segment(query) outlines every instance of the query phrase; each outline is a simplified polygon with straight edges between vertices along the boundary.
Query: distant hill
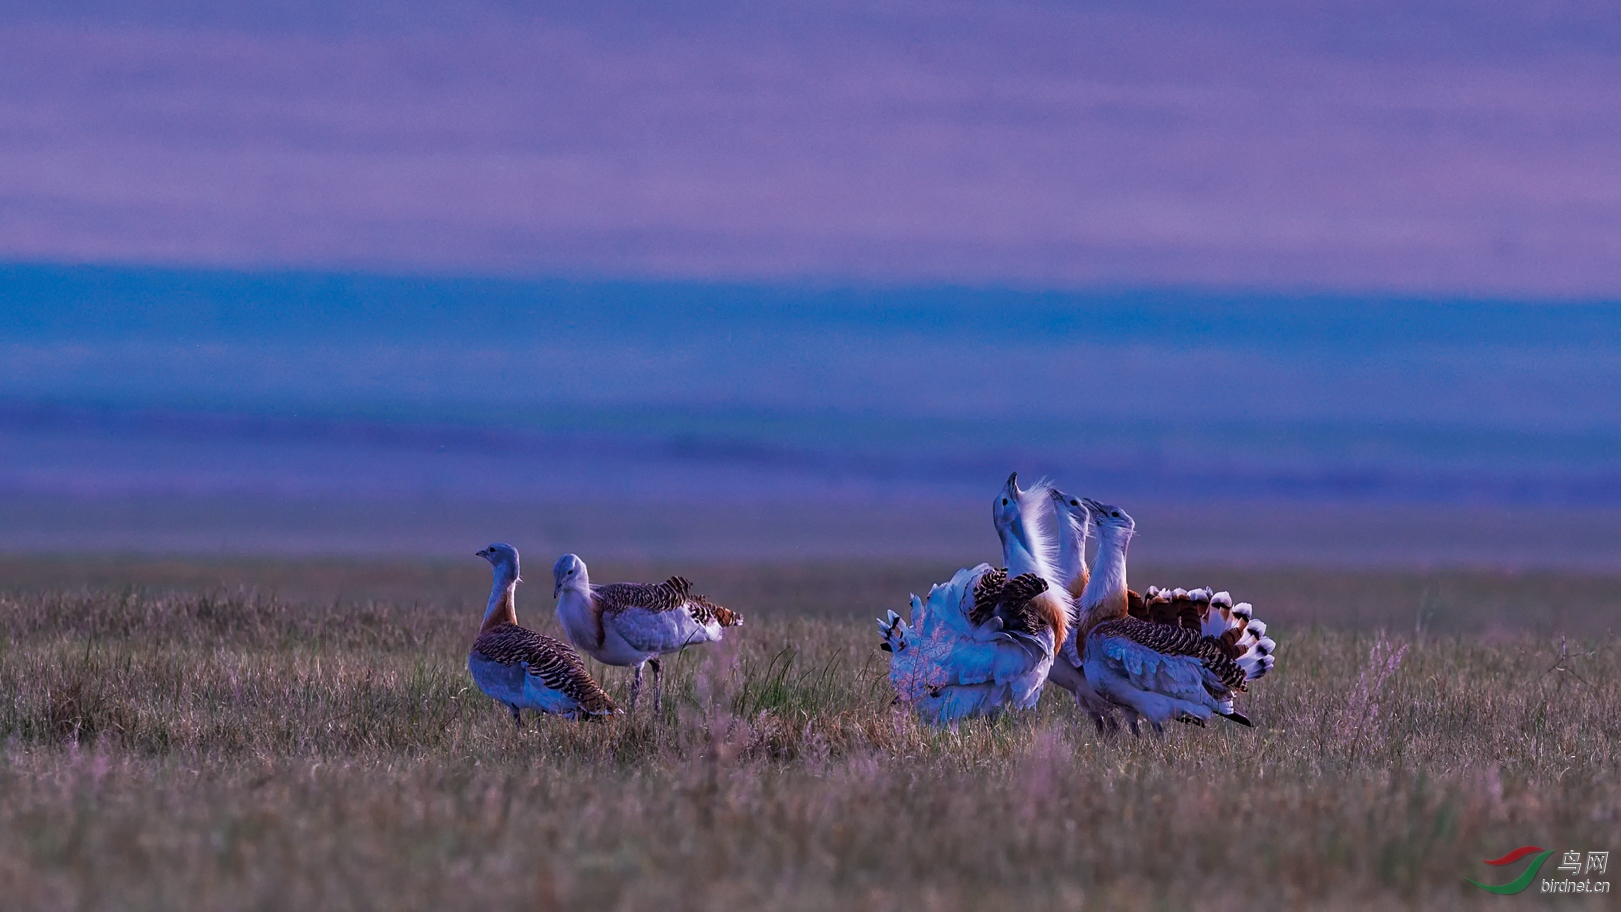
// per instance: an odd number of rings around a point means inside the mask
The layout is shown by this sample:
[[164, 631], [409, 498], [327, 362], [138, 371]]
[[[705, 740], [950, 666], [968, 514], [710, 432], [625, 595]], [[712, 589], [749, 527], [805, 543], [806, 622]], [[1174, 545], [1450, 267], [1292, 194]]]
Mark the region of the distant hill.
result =
[[799, 288], [188, 271], [13, 264], [0, 276], [0, 498], [30, 505], [14, 515], [53, 516], [53, 503], [161, 502], [169, 523], [184, 525], [186, 499], [207, 502], [198, 517], [230, 514], [229, 502], [459, 504], [623, 503], [632, 515], [664, 504], [818, 506], [881, 513], [898, 504], [932, 504], [930, 517], [971, 509], [1013, 469], [1124, 502], [1178, 505], [1265, 503], [1270, 511], [1433, 506], [1461, 510], [1613, 510], [1621, 499], [1621, 306], [1219, 295], [1161, 290], [1067, 294], [978, 289]]

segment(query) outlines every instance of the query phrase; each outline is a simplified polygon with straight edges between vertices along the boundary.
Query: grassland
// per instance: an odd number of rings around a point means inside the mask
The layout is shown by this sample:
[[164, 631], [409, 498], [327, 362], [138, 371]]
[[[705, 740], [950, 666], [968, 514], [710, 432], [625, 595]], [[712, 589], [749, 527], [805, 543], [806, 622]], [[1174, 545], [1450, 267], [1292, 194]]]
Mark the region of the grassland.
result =
[[[1278, 669], [1244, 703], [1258, 727], [1175, 728], [1162, 738], [1100, 740], [1057, 693], [1026, 717], [931, 731], [893, 705], [869, 617], [953, 568], [941, 565], [714, 567], [690, 574], [751, 622], [727, 643], [690, 651], [671, 663], [664, 717], [595, 724], [529, 718], [521, 731], [468, 681], [463, 660], [489, 578], [469, 555], [467, 565], [0, 561], [0, 894], [8, 907], [54, 909], [925, 908], [1369, 908], [1587, 907], [1572, 896], [1489, 897], [1462, 879], [1508, 880], [1479, 862], [1522, 844], [1604, 850], [1621, 840], [1620, 579], [1550, 574], [1146, 571], [1138, 579], [1212, 580], [1254, 600], [1281, 640]], [[555, 633], [545, 579], [520, 588], [520, 620]], [[625, 694], [626, 674], [595, 667], [612, 693]], [[655, 574], [665, 567], [607, 567], [602, 575]]]

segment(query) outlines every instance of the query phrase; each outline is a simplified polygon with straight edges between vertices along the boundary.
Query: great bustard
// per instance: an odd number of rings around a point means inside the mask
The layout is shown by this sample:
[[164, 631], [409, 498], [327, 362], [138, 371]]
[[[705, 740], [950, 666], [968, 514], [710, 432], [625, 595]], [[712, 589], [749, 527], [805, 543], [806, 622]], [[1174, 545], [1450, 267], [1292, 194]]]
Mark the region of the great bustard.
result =
[[1133, 598], [1127, 584], [1127, 550], [1136, 526], [1132, 518], [1118, 507], [1086, 500], [1101, 540], [1078, 610], [1075, 636], [1082, 651], [1084, 678], [1096, 693], [1124, 709], [1134, 734], [1138, 729], [1138, 717], [1147, 717], [1157, 731], [1170, 719], [1202, 724], [1216, 713], [1248, 726], [1251, 722], [1232, 706], [1235, 695], [1272, 668], [1274, 644], [1261, 621], [1253, 620], [1247, 603], [1233, 608], [1227, 595], [1199, 590], [1197, 599], [1151, 590], [1153, 601], [1169, 608], [1182, 601], [1192, 614], [1184, 620], [1179, 607], [1156, 622], [1145, 615], [1158, 609], [1147, 600], [1140, 600], [1136, 617], [1133, 613]]
[[1010, 708], [1025, 709], [1035, 705], [1069, 621], [1068, 595], [1050, 584], [1051, 530], [1047, 527], [1044, 490], [1020, 491], [1016, 475], [1010, 477], [993, 503], [993, 519], [1004, 546], [1005, 571], [984, 564], [960, 570], [946, 583], [932, 586], [927, 603], [912, 595], [910, 624], [892, 611], [879, 622], [883, 649], [891, 653], [891, 678], [900, 701], [912, 704], [925, 720], [949, 724], [968, 717], [996, 715]]
[[[1089, 571], [1085, 559], [1085, 553], [1092, 529], [1091, 511], [1082, 500], [1050, 487], [1049, 495], [1056, 518], [1057, 555], [1054, 564], [1060, 585], [1078, 602], [1089, 580]], [[1096, 692], [1086, 679], [1083, 668], [1083, 646], [1078, 635], [1072, 635], [1062, 644], [1055, 657], [1048, 681], [1072, 694], [1080, 708], [1092, 719], [1100, 733], [1119, 731], [1115, 705]]]
[[494, 581], [483, 622], [470, 650], [468, 665], [472, 678], [481, 691], [509, 708], [516, 726], [520, 723], [520, 710], [527, 709], [579, 718], [620, 714], [620, 710], [591, 677], [579, 656], [566, 644], [517, 625], [515, 609], [515, 589], [520, 580], [518, 551], [509, 544], [495, 543], [476, 553], [492, 564]]
[[660, 665], [659, 656], [680, 651], [689, 645], [721, 640], [724, 628], [743, 625], [743, 617], [692, 592], [692, 583], [678, 576], [657, 584], [629, 583], [591, 584], [585, 562], [572, 553], [563, 555], [554, 566], [554, 595], [558, 598], [557, 615], [571, 644], [603, 664], [635, 668], [629, 703], [633, 713], [643, 685], [643, 665], [652, 667], [654, 714], [661, 712]]

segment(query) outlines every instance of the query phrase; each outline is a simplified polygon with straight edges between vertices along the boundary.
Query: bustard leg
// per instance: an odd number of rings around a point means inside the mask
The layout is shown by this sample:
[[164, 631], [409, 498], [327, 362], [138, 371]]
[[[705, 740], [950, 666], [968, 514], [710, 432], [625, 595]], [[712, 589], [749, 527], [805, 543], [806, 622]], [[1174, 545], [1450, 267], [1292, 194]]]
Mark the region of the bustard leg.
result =
[[509, 704], [509, 708], [514, 722], [515, 730], [521, 732], [521, 719], [519, 707], [514, 704]]
[[653, 658], [648, 661], [652, 671], [653, 700], [654, 702], [653, 711], [656, 719], [661, 715], [661, 665], [658, 658]]
[[1090, 703], [1081, 693], [1077, 693], [1076, 697], [1079, 708], [1091, 718], [1096, 727], [1097, 731], [1101, 736], [1105, 731], [1105, 715], [1098, 709], [1093, 707]]
[[1099, 734], [1113, 736], [1119, 732], [1120, 726], [1112, 705], [1090, 698], [1083, 693], [1077, 692], [1076, 697], [1079, 706], [1093, 721]]
[[1097, 734], [1107, 734], [1107, 728], [1104, 722], [1104, 714], [1100, 713], [1095, 713], [1088, 709], [1088, 713], [1093, 719], [1093, 723], [1097, 728]]
[[1125, 707], [1124, 711], [1126, 715], [1130, 730], [1135, 737], [1140, 737], [1141, 735], [1139, 724], [1140, 717], [1138, 713], [1131, 709]]
[[1111, 713], [1096, 711], [1088, 711], [1095, 725], [1098, 734], [1110, 737], [1116, 736], [1119, 732], [1120, 726], [1119, 720]]
[[638, 664], [635, 668], [628, 704], [628, 710], [629, 714], [634, 715], [637, 702], [643, 686], [643, 664]]

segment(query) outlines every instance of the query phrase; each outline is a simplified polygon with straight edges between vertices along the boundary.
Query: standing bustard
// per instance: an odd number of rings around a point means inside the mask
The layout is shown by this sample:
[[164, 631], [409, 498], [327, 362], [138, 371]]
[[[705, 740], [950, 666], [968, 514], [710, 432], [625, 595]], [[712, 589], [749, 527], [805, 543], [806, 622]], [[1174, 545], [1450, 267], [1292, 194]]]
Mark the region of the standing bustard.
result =
[[515, 726], [520, 724], [520, 709], [528, 709], [578, 718], [613, 715], [621, 712], [591, 677], [579, 656], [568, 645], [517, 625], [514, 593], [520, 580], [518, 551], [509, 544], [495, 543], [476, 553], [492, 564], [494, 582], [482, 625], [469, 654], [468, 665], [472, 678], [481, 691], [510, 708]]
[[585, 562], [572, 553], [563, 555], [554, 566], [554, 595], [558, 598], [557, 615], [571, 644], [603, 664], [635, 668], [629, 704], [633, 713], [643, 686], [643, 665], [652, 668], [654, 713], [661, 712], [660, 655], [677, 652], [689, 645], [722, 640], [723, 628], [743, 625], [743, 617], [691, 591], [692, 583], [678, 575], [658, 584], [628, 583], [591, 584]]

